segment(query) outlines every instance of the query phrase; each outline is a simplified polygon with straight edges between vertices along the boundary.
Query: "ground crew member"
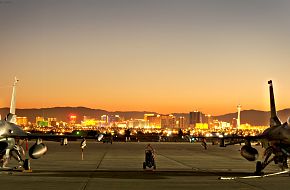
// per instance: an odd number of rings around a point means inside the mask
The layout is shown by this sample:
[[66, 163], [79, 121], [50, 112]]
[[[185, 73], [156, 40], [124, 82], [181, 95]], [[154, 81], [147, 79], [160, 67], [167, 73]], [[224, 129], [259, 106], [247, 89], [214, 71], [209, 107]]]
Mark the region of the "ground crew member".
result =
[[82, 161], [84, 158], [84, 154], [83, 156], [84, 152], [84, 148], [88, 145], [86, 145], [86, 140], [84, 137], [83, 139], [80, 146], [81, 150], [81, 155]]

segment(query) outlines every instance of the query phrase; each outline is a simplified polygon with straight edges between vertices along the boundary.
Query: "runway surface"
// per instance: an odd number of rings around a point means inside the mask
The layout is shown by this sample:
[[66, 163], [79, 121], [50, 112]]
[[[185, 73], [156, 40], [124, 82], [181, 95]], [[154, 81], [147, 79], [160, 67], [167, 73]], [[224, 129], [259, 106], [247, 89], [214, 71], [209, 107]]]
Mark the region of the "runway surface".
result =
[[[207, 150], [203, 149], [200, 144], [180, 143], [151, 143], [156, 150], [157, 154], [156, 158], [157, 168], [155, 171], [148, 169], [144, 171], [141, 166], [144, 160], [144, 147], [149, 143], [122, 142], [110, 144], [105, 144], [93, 141], [88, 141], [84, 154], [84, 160], [81, 160], [80, 141], [71, 142], [66, 146], [61, 146], [56, 142], [44, 142], [48, 147], [48, 151], [46, 155], [37, 160], [31, 160], [32, 173], [27, 173], [12, 171], [0, 171], [0, 189], [11, 189], [15, 190], [32, 189], [51, 190], [49, 189], [76, 190], [107, 189], [198, 189], [206, 190], [209, 189], [238, 189], [243, 190], [250, 189], [254, 189], [272, 190], [276, 188], [280, 190], [290, 188], [290, 178], [288, 174], [284, 174], [277, 176], [249, 179], [220, 180], [219, 177], [241, 177], [253, 175], [255, 168], [255, 162], [250, 162], [241, 157], [239, 150], [242, 147], [235, 145], [224, 148], [210, 145]], [[272, 164], [265, 171], [265, 173], [272, 173], [281, 171], [276, 165]], [[15, 166], [16, 162], [12, 160], [10, 166]], [[260, 146], [255, 147], [260, 150]]]

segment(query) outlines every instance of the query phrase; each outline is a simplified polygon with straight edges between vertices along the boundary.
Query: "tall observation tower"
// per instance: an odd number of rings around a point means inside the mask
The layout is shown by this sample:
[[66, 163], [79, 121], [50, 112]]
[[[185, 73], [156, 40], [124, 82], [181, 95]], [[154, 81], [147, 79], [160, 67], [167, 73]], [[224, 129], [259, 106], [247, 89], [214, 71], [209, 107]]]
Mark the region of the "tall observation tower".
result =
[[237, 107], [238, 114], [237, 121], [237, 128], [241, 127], [240, 126], [240, 116], [241, 106], [240, 103]]

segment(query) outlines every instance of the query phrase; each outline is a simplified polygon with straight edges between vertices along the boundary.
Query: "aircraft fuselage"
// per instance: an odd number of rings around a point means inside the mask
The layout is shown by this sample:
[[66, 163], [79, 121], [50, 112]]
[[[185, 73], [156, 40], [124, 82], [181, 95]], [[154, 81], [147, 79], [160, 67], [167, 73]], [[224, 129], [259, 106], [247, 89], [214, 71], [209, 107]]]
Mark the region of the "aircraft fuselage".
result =
[[266, 137], [269, 142], [275, 142], [284, 144], [288, 144], [290, 147], [290, 127], [289, 127], [286, 122], [285, 124], [278, 126], [271, 127], [265, 130], [262, 135]]

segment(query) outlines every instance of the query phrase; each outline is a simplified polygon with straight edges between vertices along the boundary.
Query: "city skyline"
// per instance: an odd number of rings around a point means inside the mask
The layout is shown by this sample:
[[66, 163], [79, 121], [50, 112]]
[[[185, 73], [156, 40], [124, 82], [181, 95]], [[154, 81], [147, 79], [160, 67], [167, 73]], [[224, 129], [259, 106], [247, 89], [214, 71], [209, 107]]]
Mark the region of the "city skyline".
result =
[[290, 58], [288, 54], [290, 48], [289, 35], [290, 2], [261, 0], [254, 1], [222, 0], [189, 1], [185, 0], [176, 2], [172, 0], [142, 1], [125, 0], [121, 1], [32, 1], [10, 1], [0, 2], [0, 25], [2, 26], [0, 40], [0, 60], [3, 71], [0, 77], [0, 107], [9, 107], [14, 75], [20, 79], [17, 89], [17, 108], [35, 108], [65, 106], [81, 106], [112, 111], [153, 111], [164, 114], [177, 112], [186, 113], [196, 110], [215, 115], [235, 112], [237, 104], [241, 104], [243, 110], [253, 109], [269, 111], [269, 95], [267, 81], [273, 79], [276, 101], [278, 111], [290, 107], [289, 96], [290, 95], [288, 74]]

